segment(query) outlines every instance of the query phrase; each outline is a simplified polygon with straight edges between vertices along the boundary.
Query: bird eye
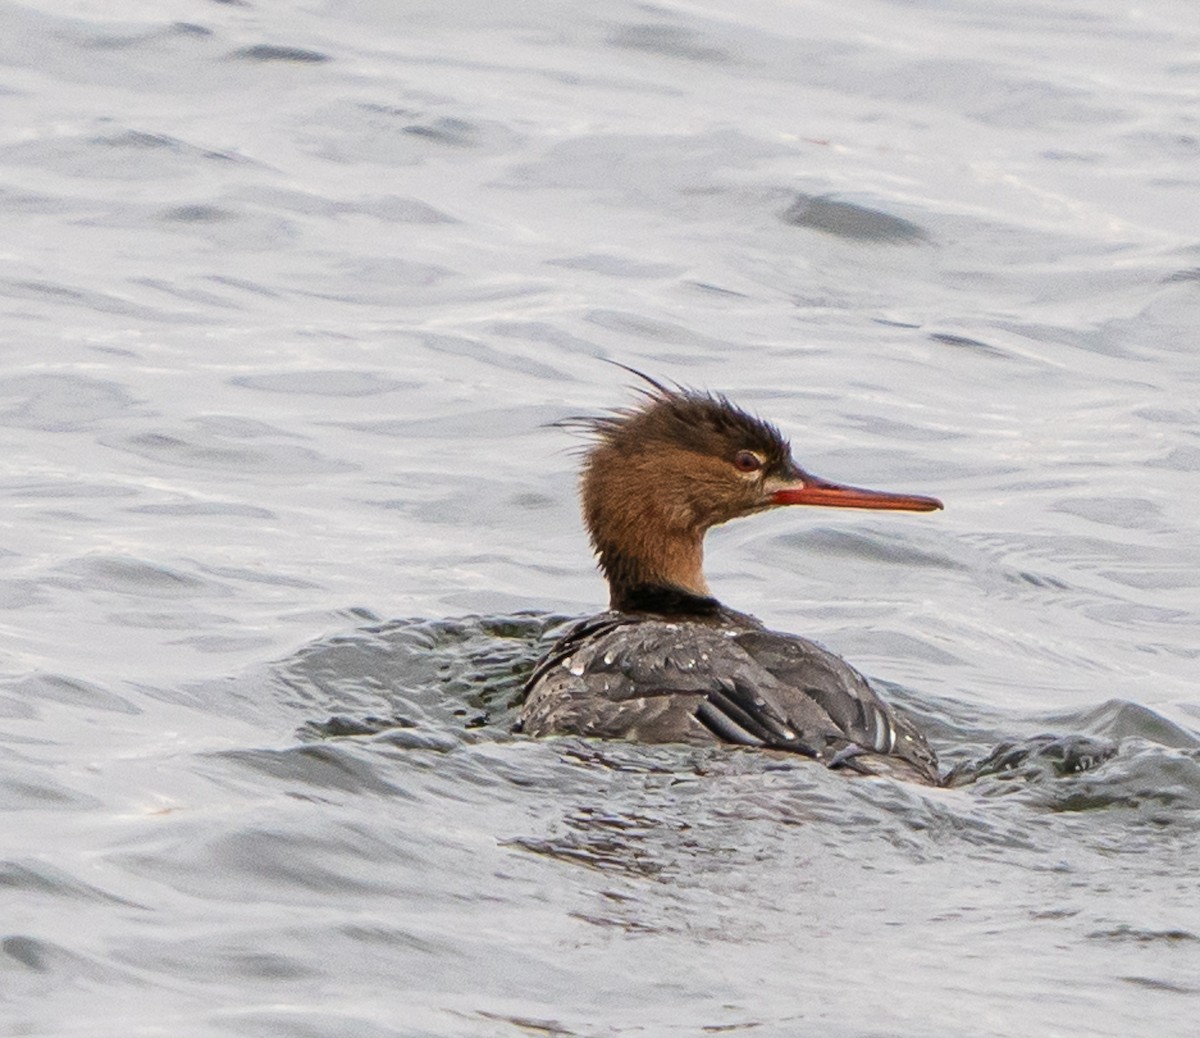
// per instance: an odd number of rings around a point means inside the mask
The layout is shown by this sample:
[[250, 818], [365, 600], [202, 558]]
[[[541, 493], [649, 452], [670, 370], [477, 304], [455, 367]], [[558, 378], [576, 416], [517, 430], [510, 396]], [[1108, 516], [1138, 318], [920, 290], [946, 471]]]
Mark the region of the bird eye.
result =
[[751, 473], [760, 470], [763, 466], [764, 462], [762, 458], [754, 452], [747, 450], [741, 450], [735, 456], [734, 461], [734, 465], [741, 473]]

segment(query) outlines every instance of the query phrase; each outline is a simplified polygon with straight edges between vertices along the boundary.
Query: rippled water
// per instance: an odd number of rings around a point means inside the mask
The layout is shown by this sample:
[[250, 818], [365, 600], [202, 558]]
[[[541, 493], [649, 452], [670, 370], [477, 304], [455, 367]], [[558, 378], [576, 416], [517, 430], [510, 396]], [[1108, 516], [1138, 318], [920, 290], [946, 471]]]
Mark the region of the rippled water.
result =
[[[708, 2], [674, 5], [167, 2], [0, 4], [0, 158], [4, 542], [0, 542], [0, 1030], [7, 1034], [374, 1035], [1192, 1035], [1200, 990], [1200, 526], [1195, 507], [1200, 450], [1196, 331], [1200, 323], [1200, 29], [1187, 3]], [[939, 791], [844, 777], [767, 753], [514, 738], [509, 732], [523, 677], [560, 622], [604, 603], [575, 511], [572, 442], [546, 422], [626, 402], [625, 377], [597, 356], [724, 393], [781, 424], [806, 466], [833, 479], [938, 494], [948, 509], [932, 517], [777, 513], [716, 531], [709, 541], [709, 581], [724, 601], [842, 652], [921, 720], [964, 785]]]

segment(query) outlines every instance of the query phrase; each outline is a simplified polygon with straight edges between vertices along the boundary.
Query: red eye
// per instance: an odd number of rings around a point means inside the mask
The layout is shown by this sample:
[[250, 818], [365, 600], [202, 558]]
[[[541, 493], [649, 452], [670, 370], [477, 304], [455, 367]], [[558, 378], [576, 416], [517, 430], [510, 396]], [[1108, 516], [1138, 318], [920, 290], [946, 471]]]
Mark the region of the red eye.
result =
[[738, 452], [734, 459], [734, 465], [740, 472], [747, 473], [755, 472], [762, 468], [763, 463], [759, 456], [753, 452], [748, 450], [743, 450]]

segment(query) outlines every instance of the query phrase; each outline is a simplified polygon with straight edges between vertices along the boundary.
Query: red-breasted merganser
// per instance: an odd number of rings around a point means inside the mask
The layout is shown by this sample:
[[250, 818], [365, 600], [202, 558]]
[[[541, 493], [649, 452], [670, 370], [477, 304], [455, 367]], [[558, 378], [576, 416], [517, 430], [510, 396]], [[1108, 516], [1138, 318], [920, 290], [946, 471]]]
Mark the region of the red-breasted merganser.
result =
[[610, 591], [610, 610], [576, 624], [555, 645], [530, 677], [518, 728], [531, 736], [559, 734], [698, 744], [724, 742], [796, 752], [833, 767], [866, 774], [888, 774], [928, 784], [940, 782], [935, 754], [911, 721], [885, 704], [857, 671], [833, 653], [802, 637], [768, 630], [756, 618], [729, 609], [712, 597], [702, 571], [704, 535], [713, 525], [787, 504], [913, 511], [941, 510], [941, 502], [931, 497], [875, 491], [831, 483], [800, 470], [778, 428], [739, 409], [723, 397], [660, 384], [647, 378], [652, 386], [641, 405], [600, 417], [570, 420], [596, 437], [583, 464], [581, 491], [584, 518]]

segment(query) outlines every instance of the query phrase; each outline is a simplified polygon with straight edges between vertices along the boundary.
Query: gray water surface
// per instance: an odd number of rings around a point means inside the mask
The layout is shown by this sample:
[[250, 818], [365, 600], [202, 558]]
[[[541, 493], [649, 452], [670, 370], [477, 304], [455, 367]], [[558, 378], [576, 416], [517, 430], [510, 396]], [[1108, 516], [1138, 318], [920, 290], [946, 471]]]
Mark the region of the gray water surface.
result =
[[[376, 1036], [663, 1035], [1193, 1035], [1200, 1002], [1200, 525], [1195, 504], [1200, 452], [1200, 24], [1191, 4], [722, 0], [677, 4], [120, 2], [0, 3], [0, 438], [0, 812], [0, 1033], [16, 1035]], [[598, 357], [725, 394], [782, 426], [806, 467], [835, 480], [939, 495], [946, 512], [913, 517], [783, 510], [713, 532], [708, 579], [722, 600], [845, 654], [926, 727], [945, 764], [979, 779], [942, 791], [846, 777], [774, 754], [512, 736], [522, 679], [561, 623], [605, 603], [574, 504], [575, 441], [546, 423], [630, 402], [630, 378]]]

